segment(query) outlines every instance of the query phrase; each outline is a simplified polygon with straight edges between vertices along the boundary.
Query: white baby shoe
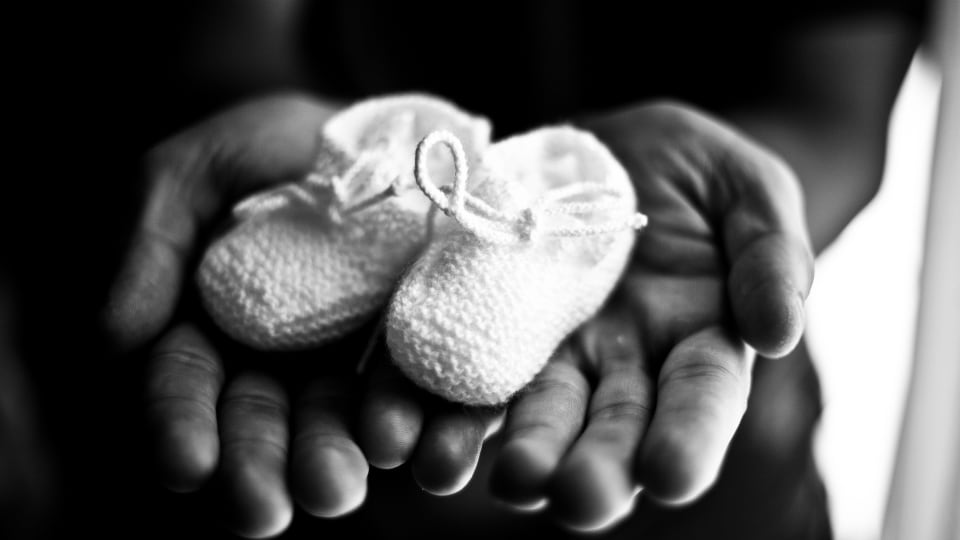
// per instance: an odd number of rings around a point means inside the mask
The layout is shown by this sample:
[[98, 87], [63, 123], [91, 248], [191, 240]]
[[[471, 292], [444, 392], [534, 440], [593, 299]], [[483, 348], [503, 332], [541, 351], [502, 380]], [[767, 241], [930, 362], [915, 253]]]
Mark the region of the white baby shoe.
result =
[[[233, 338], [252, 347], [265, 350], [292, 350], [320, 345], [357, 328], [386, 303], [403, 269], [421, 252], [427, 239], [427, 216], [431, 206], [414, 184], [414, 154], [417, 143], [427, 134], [438, 129], [450, 130], [463, 140], [468, 155], [477, 156], [488, 146], [491, 127], [486, 119], [470, 115], [447, 102], [424, 95], [403, 95], [368, 100], [347, 108], [330, 119], [321, 132], [316, 169], [306, 179], [258, 193], [234, 207], [235, 225], [209, 246], [198, 269], [197, 279], [203, 303], [216, 323]], [[453, 163], [448, 154], [432, 161], [431, 167], [453, 173]]]
[[[492, 144], [474, 173], [467, 174], [467, 155], [457, 135], [447, 132], [430, 133], [417, 147], [416, 180], [423, 191], [443, 213], [456, 221], [451, 231], [436, 239], [404, 276], [388, 307], [386, 338], [394, 363], [416, 384], [451, 401], [474, 405], [500, 405], [534, 378], [562, 340], [597, 311], [616, 284], [625, 267], [634, 242], [635, 232], [646, 224], [646, 217], [636, 212], [636, 197], [628, 175], [607, 148], [592, 135], [571, 127], [549, 127]], [[438, 187], [430, 178], [435, 169], [427, 160], [431, 147], [441, 142], [454, 154], [456, 168], [453, 186]]]

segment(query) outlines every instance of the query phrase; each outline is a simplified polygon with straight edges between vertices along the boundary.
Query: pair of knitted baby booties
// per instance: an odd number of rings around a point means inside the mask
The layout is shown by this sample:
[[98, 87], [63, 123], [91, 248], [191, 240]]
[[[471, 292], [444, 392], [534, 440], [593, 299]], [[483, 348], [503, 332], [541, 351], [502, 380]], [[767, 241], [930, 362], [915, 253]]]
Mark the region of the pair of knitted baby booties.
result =
[[489, 122], [430, 95], [400, 95], [367, 100], [341, 111], [324, 125], [315, 170], [304, 179], [253, 195], [234, 207], [234, 226], [209, 246], [196, 275], [204, 305], [217, 324], [234, 339], [261, 350], [295, 350], [323, 345], [359, 327], [386, 305], [386, 339], [393, 363], [417, 385], [449, 400], [472, 405], [495, 405], [505, 402], [540, 371], [560, 341], [599, 309], [623, 272], [634, 240], [634, 230], [645, 225], [645, 216], [636, 212], [635, 194], [626, 172], [604, 145], [588, 133], [566, 126], [542, 128], [491, 144]]

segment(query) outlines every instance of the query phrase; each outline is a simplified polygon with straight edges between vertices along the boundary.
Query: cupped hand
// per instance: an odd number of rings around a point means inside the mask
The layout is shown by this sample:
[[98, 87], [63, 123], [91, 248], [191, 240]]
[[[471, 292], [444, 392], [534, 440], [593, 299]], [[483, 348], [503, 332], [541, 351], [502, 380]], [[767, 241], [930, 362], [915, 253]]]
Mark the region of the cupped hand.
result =
[[812, 282], [813, 258], [804, 220], [801, 188], [788, 167], [777, 157], [727, 125], [681, 104], [653, 103], [581, 122], [606, 143], [625, 166], [636, 188], [640, 209], [649, 216], [649, 225], [639, 234], [630, 265], [606, 307], [567, 343], [527, 389], [511, 403], [503, 432], [504, 442], [494, 466], [490, 485], [495, 495], [518, 508], [547, 503], [558, 520], [574, 529], [591, 530], [607, 527], [629, 514], [639, 490], [664, 504], [684, 504], [703, 494], [717, 478], [724, 455], [746, 409], [754, 351], [770, 358], [790, 353], [800, 339], [804, 323], [804, 302]]
[[331, 347], [305, 353], [307, 369], [273, 369], [289, 359], [266, 357], [252, 363], [231, 356], [250, 356], [209, 331], [190, 311], [197, 303], [191, 288], [193, 267], [215, 225], [241, 197], [268, 186], [301, 178], [315, 165], [317, 136], [334, 108], [301, 96], [280, 96], [249, 102], [186, 130], [154, 148], [146, 158], [142, 201], [136, 228], [105, 310], [104, 324], [108, 337], [120, 352], [146, 356], [145, 409], [161, 482], [176, 492], [210, 491], [219, 508], [219, 517], [232, 531], [247, 537], [267, 537], [283, 531], [292, 520], [294, 504], [319, 517], [337, 517], [357, 508], [365, 498], [368, 463], [389, 468], [410, 460], [417, 479], [426, 490], [441, 494], [456, 492], [471, 477], [482, 444], [502, 415], [496, 411], [465, 409], [431, 399], [409, 385], [386, 362], [372, 361], [367, 376], [358, 376], [354, 369], [364, 347]]

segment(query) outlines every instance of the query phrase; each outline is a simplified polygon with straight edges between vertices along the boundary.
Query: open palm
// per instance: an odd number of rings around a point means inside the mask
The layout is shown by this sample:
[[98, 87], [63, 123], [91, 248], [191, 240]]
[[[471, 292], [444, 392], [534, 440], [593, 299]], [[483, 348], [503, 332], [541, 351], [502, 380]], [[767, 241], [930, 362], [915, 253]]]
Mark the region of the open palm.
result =
[[104, 322], [109, 337], [120, 351], [146, 357], [145, 414], [161, 481], [176, 492], [210, 491], [226, 527], [242, 536], [261, 537], [277, 534], [290, 524], [295, 503], [316, 516], [337, 517], [355, 509], [365, 498], [369, 463], [388, 469], [410, 460], [421, 487], [439, 495], [459, 490], [470, 478], [483, 442], [503, 414], [498, 411], [470, 411], [425, 395], [382, 361], [374, 362], [368, 377], [357, 376], [355, 367], [363, 352], [364, 335], [298, 355], [255, 354], [223, 339], [199, 313], [191, 281], [192, 267], [216, 224], [236, 201], [264, 187], [300, 179], [315, 165], [317, 136], [335, 108], [302, 96], [275, 96], [240, 105], [178, 134], [155, 147], [146, 158], [141, 212], [124, 264], [112, 287]]
[[505, 439], [491, 481], [495, 494], [514, 505], [529, 506], [548, 500], [556, 518], [576, 529], [595, 529], [610, 525], [629, 512], [639, 487], [662, 502], [685, 503], [703, 494], [716, 478], [727, 447], [746, 409], [754, 351], [770, 357], [784, 356], [797, 344], [803, 328], [803, 303], [811, 283], [813, 259], [804, 223], [800, 188], [789, 169], [776, 157], [729, 128], [688, 107], [672, 104], [651, 104], [584, 121], [617, 154], [635, 183], [640, 209], [649, 215], [650, 224], [639, 236], [631, 262], [620, 285], [599, 315], [583, 327], [511, 406], [505, 428]]

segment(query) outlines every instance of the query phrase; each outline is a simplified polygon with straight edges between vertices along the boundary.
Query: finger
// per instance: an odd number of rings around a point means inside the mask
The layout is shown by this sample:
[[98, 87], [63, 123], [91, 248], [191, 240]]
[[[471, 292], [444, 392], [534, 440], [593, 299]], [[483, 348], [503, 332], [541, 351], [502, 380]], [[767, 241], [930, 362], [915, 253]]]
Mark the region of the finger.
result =
[[490, 486], [493, 495], [507, 503], [523, 509], [540, 507], [546, 499], [546, 485], [561, 459], [582, 429], [589, 393], [589, 383], [577, 364], [571, 346], [563, 345], [540, 373], [514, 400], [510, 406], [503, 434], [503, 443], [491, 471]]
[[468, 484], [476, 468], [483, 442], [502, 423], [503, 412], [497, 409], [468, 407], [436, 399], [430, 401], [434, 412], [426, 423], [412, 460], [412, 469], [415, 479], [424, 490], [435, 495], [449, 495], [459, 492]]
[[220, 445], [216, 413], [216, 405], [224, 378], [221, 361], [206, 339], [191, 326], [181, 325], [167, 334], [151, 352], [146, 377], [146, 418], [162, 481], [171, 490], [182, 492], [196, 491], [212, 474], [217, 466]]
[[599, 369], [599, 382], [591, 398], [585, 429], [559, 467], [550, 486], [551, 511], [562, 523], [576, 530], [593, 531], [607, 528], [628, 515], [632, 509], [635, 495], [638, 491], [633, 472], [634, 457], [649, 419], [654, 393], [652, 382], [645, 372], [641, 350], [635, 331], [614, 332], [615, 326], [609, 326], [596, 335], [593, 346], [588, 349]]
[[730, 146], [720, 169], [724, 187], [723, 229], [726, 252], [731, 263], [728, 288], [733, 313], [740, 332], [747, 342], [765, 356], [780, 357], [790, 352], [800, 340], [804, 325], [804, 304], [813, 280], [813, 256], [805, 222], [801, 191], [797, 180], [785, 164], [768, 153], [744, 144]]
[[301, 396], [296, 410], [295, 435], [291, 455], [291, 488], [298, 503], [308, 512], [315, 516], [331, 518], [343, 515], [359, 507], [366, 497], [368, 467], [366, 459], [349, 432], [348, 426], [356, 408], [356, 390], [352, 380], [345, 377], [331, 377], [312, 383]]
[[731, 268], [728, 285], [732, 309], [735, 320], [744, 339], [760, 353], [771, 358], [783, 357], [795, 348], [803, 332], [805, 321], [805, 302], [812, 282], [813, 266], [811, 251], [801, 241], [783, 234], [775, 233], [756, 239], [738, 254]]
[[217, 475], [218, 487], [222, 490], [223, 518], [234, 532], [245, 537], [260, 538], [279, 534], [288, 526], [292, 518], [292, 503], [285, 484], [288, 440], [288, 406], [286, 394], [277, 382], [265, 376], [248, 372], [237, 377], [228, 385], [222, 397], [219, 408], [220, 418], [221, 458]]
[[367, 386], [360, 415], [358, 435], [361, 446], [370, 464], [377, 468], [386, 469], [394, 468], [408, 461], [413, 452], [421, 433], [423, 422], [423, 410], [418, 398], [420, 391], [390, 362], [379, 362], [373, 368]]
[[729, 333], [715, 326], [694, 334], [677, 345], [667, 358], [660, 371], [655, 413], [641, 445], [636, 464], [637, 475], [646, 493], [666, 503], [679, 504], [689, 502], [704, 493], [716, 479], [727, 448], [744, 414], [750, 385], [752, 358], [743, 343]]
[[316, 136], [330, 111], [302, 98], [285, 97], [255, 101], [220, 115], [160, 145], [149, 154], [145, 164], [146, 188], [129, 249], [108, 298], [103, 323], [109, 341], [122, 352], [139, 346], [158, 334], [169, 321], [181, 290], [184, 269], [195, 248], [196, 238], [231, 201], [256, 188], [294, 178], [307, 172], [313, 164]]

